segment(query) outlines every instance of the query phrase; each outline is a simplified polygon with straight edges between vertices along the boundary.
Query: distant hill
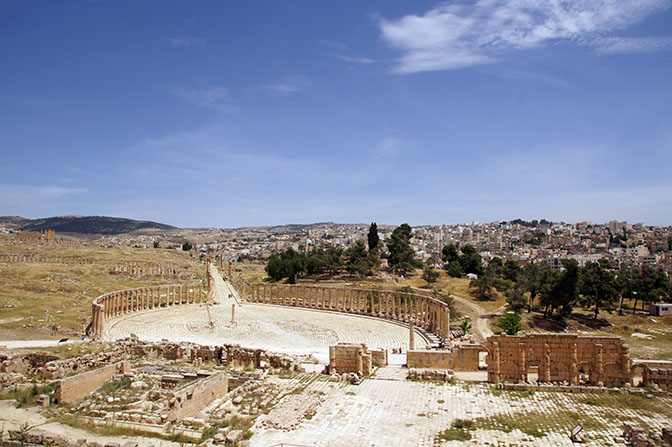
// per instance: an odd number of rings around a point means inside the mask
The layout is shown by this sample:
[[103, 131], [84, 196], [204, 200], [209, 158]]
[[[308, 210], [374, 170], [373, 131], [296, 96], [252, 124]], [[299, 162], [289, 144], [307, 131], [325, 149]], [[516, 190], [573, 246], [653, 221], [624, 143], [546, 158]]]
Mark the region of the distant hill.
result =
[[59, 233], [89, 234], [104, 235], [115, 235], [133, 232], [141, 230], [173, 230], [177, 227], [150, 221], [139, 221], [130, 219], [101, 216], [61, 216], [37, 219], [26, 219], [15, 216], [2, 216], [0, 219], [0, 224], [12, 229], [24, 231], [38, 231], [46, 229], [52, 229]]

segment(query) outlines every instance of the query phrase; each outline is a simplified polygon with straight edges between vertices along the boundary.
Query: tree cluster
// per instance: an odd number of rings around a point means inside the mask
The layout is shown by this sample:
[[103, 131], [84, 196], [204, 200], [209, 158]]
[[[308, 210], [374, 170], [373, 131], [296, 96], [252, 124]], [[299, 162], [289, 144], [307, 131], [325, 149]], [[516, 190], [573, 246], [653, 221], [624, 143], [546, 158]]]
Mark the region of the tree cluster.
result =
[[510, 309], [516, 313], [527, 307], [530, 311], [533, 305], [538, 305], [546, 317], [554, 316], [563, 317], [570, 315], [575, 307], [579, 306], [593, 311], [596, 319], [600, 310], [612, 310], [619, 300], [622, 309], [624, 298], [634, 299], [633, 313], [639, 299], [642, 303], [650, 303], [670, 297], [671, 289], [669, 278], [662, 269], [654, 269], [648, 266], [635, 270], [625, 266], [618, 270], [613, 269], [608, 260], [602, 259], [597, 262], [590, 262], [581, 268], [575, 259], [562, 259], [563, 271], [555, 271], [546, 263], [528, 264], [523, 267], [515, 260], [503, 261], [499, 258], [493, 258], [479, 277], [470, 283], [479, 299], [492, 299], [495, 291], [504, 293]]
[[[294, 284], [301, 275], [324, 274], [335, 275], [344, 272], [354, 275], [363, 276], [371, 275], [380, 268], [381, 256], [387, 256], [389, 267], [396, 272], [403, 273], [420, 267], [422, 263], [415, 258], [415, 253], [410, 244], [412, 236], [412, 228], [407, 224], [403, 224], [395, 229], [386, 244], [388, 253], [383, 253], [377, 229], [377, 225], [374, 221], [370, 226], [367, 236], [367, 243], [359, 241], [345, 250], [337, 247], [315, 248], [308, 253], [298, 252], [290, 248], [280, 253], [275, 253], [271, 255], [265, 268], [268, 275], [272, 280], [277, 281], [287, 278], [289, 283]], [[428, 271], [424, 277], [429, 278], [428, 282], [434, 282], [438, 277], [438, 272]]]
[[444, 263], [444, 268], [450, 276], [459, 278], [464, 274], [471, 274], [481, 275], [484, 270], [482, 258], [477, 251], [472, 245], [466, 245], [458, 252], [457, 247], [453, 244], [445, 246], [442, 250], [442, 259]]

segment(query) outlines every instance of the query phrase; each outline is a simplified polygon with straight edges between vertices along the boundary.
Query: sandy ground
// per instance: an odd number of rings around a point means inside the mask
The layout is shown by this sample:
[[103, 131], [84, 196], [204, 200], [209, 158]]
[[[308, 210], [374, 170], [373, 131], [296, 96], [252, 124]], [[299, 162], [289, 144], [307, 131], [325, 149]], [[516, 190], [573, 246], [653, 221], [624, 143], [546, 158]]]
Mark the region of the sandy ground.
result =
[[179, 447], [180, 444], [164, 440], [154, 439], [150, 438], [119, 436], [112, 437], [95, 435], [88, 432], [55, 422], [49, 422], [46, 418], [39, 414], [36, 407], [32, 408], [22, 409], [16, 408], [14, 400], [0, 401], [0, 425], [4, 430], [17, 429], [24, 424], [28, 424], [32, 430], [49, 432], [50, 433], [61, 436], [69, 440], [86, 439], [91, 442], [97, 442], [103, 445], [109, 442], [117, 442], [121, 444], [130, 441], [134, 441], [138, 442], [140, 447], [147, 447], [160, 445], [166, 447]]
[[[7, 349], [25, 348], [42, 347], [50, 347], [59, 345], [59, 340], [10, 340], [6, 341], [0, 341], [0, 346], [3, 346]], [[78, 339], [69, 339], [68, 341], [60, 344], [67, 344], [78, 343], [82, 341]]]

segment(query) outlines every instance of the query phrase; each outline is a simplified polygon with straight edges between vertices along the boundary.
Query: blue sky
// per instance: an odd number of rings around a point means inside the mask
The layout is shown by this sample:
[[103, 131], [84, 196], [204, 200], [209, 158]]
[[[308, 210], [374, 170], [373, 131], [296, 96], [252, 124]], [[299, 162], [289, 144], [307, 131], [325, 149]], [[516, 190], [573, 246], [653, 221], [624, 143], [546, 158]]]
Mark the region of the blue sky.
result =
[[32, 218], [67, 214], [116, 216], [153, 220], [186, 227], [229, 227], [327, 221], [432, 224], [542, 218], [572, 222], [622, 220], [672, 226], [672, 0], [632, 0], [320, 1], [311, 0], [275, 1], [0, 0], [0, 215], [19, 215]]

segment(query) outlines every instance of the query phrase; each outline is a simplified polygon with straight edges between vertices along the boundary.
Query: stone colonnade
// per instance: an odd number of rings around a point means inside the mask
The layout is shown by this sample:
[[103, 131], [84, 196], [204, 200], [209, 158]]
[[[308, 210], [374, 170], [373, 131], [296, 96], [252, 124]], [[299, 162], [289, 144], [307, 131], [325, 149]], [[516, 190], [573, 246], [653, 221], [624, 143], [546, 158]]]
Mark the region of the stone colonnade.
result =
[[88, 335], [92, 337], [98, 337], [102, 336], [105, 320], [132, 312], [172, 306], [182, 304], [189, 304], [202, 303], [205, 295], [203, 286], [198, 282], [197, 284], [177, 284], [148, 287], [111, 292], [97, 297], [92, 304], [92, 320]]
[[39, 263], [62, 264], [90, 264], [94, 263], [94, 260], [85, 258], [71, 257], [44, 257], [34, 254], [0, 254], [0, 262], [15, 263]]
[[110, 274], [127, 274], [139, 276], [176, 276], [179, 272], [178, 268], [155, 263], [131, 262], [114, 265], [110, 270]]
[[240, 279], [236, 285], [239, 293], [249, 302], [299, 307], [320, 310], [326, 310], [377, 317], [407, 323], [412, 323], [429, 331], [444, 339], [449, 335], [450, 311], [446, 304], [436, 299], [418, 294], [378, 290], [331, 287], [273, 284], [260, 284], [250, 285]]

